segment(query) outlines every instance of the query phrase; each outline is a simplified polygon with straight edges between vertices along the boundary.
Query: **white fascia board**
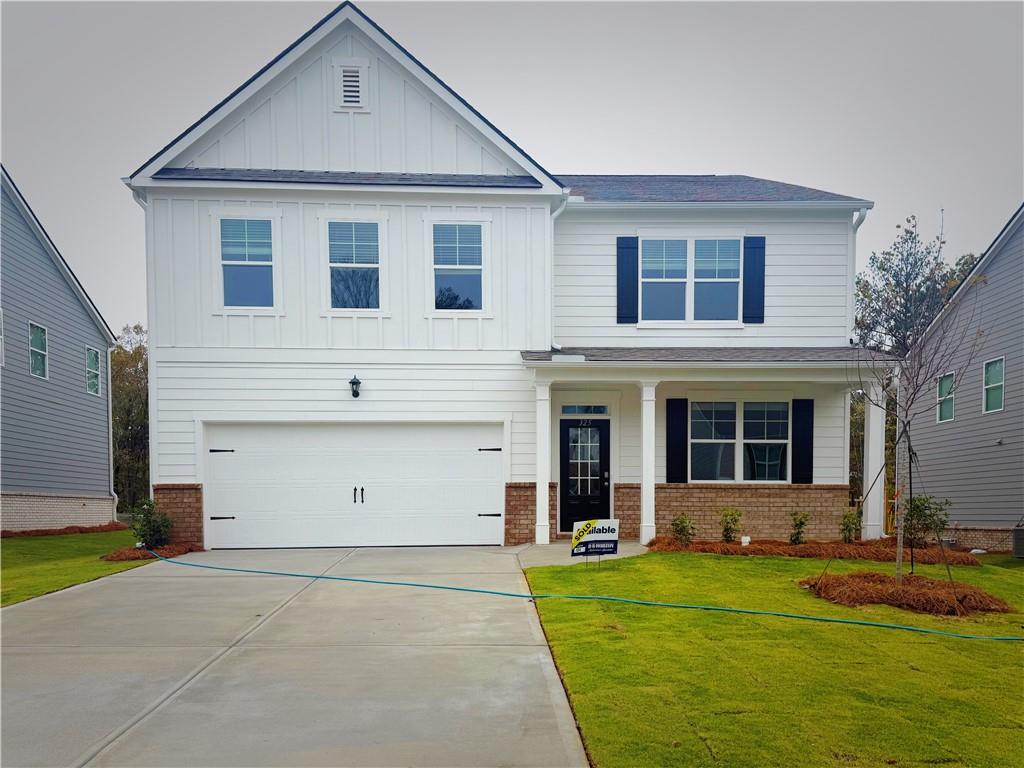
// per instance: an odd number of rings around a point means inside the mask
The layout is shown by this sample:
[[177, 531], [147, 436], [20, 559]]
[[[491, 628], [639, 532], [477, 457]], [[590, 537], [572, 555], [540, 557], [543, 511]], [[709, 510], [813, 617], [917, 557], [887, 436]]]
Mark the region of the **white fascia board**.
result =
[[299, 44], [282, 56], [251, 82], [205, 116], [184, 134], [175, 140], [129, 177], [126, 183], [131, 187], [140, 186], [143, 178], [150, 177], [188, 147], [196, 143], [234, 110], [243, 104], [254, 93], [265, 86], [346, 21], [350, 22], [401, 64], [426, 87], [478, 130], [489, 140], [518, 162], [542, 184], [541, 191], [561, 194], [564, 190], [550, 175], [538, 166], [520, 149], [514, 146], [461, 101], [433, 74], [401, 48], [352, 5], [345, 5], [317, 27]]
[[152, 192], [163, 189], [170, 191], [188, 189], [258, 190], [361, 193], [372, 194], [382, 193], [393, 194], [431, 194], [488, 195], [509, 195], [523, 197], [535, 197], [556, 198], [562, 196], [558, 189], [505, 187], [430, 185], [415, 185], [351, 184], [231, 181], [207, 180], [137, 178], [124, 182], [134, 189], [146, 189]]
[[836, 210], [855, 211], [874, 208], [874, 203], [870, 201], [843, 201], [763, 202], [754, 201], [740, 202], [719, 201], [697, 202], [613, 202], [606, 201], [584, 202], [574, 202], [571, 196], [566, 206], [570, 210], [592, 210], [596, 211], [609, 210], [635, 211], [645, 209], [667, 210], [698, 209], [702, 210], [733, 209], [790, 210], [794, 209], [809, 210]]

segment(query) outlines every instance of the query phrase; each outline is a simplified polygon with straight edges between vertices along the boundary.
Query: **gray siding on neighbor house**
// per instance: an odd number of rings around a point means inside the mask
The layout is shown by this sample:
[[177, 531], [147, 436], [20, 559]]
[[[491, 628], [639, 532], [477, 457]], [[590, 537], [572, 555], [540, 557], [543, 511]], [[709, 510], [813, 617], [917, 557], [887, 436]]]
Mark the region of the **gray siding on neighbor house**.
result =
[[[951, 500], [950, 522], [973, 527], [1012, 527], [1024, 514], [1024, 222], [1016, 221], [1015, 228], [977, 273], [982, 278], [967, 286], [960, 315], [965, 324], [974, 312], [973, 324], [983, 331], [981, 346], [968, 364], [969, 351], [963, 350], [955, 364], [959, 379], [954, 401], [954, 420], [937, 424], [935, 409], [913, 420], [912, 436], [920, 467], [914, 474], [914, 494], [925, 494]], [[1000, 357], [1005, 357], [1004, 410], [986, 414], [982, 412], [983, 362]], [[900, 473], [905, 472], [905, 461], [901, 461]]]
[[[102, 496], [110, 496], [107, 387], [107, 340], [19, 209], [5, 183], [2, 194], [2, 232], [0, 236], [0, 299], [3, 313], [4, 357], [0, 378], [0, 480], [3, 492], [27, 491]], [[44, 326], [48, 330], [49, 380], [32, 377], [29, 370], [29, 322]], [[100, 350], [101, 397], [86, 391], [86, 346]]]

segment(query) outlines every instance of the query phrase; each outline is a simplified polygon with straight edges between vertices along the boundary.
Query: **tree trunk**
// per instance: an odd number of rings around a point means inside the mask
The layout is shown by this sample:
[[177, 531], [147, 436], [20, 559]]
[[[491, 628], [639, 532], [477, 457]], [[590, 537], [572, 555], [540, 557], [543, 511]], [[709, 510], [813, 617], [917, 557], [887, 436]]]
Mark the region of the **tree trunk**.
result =
[[904, 543], [904, 512], [905, 506], [913, 496], [913, 483], [912, 479], [913, 469], [912, 449], [909, 430], [909, 426], [904, 426], [904, 435], [906, 440], [908, 457], [907, 466], [907, 499], [899, 498], [896, 511], [896, 523], [897, 531], [896, 544], [895, 579], [897, 586], [902, 584], [903, 549]]

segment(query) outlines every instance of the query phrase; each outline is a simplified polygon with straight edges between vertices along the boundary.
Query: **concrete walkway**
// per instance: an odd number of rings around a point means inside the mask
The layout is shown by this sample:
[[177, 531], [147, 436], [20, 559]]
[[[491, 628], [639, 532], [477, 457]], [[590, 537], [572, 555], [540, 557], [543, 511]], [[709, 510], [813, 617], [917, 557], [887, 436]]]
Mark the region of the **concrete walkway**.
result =
[[[97, 766], [581, 766], [587, 762], [532, 602], [465, 593], [268, 576], [234, 574], [156, 563], [2, 610], [2, 745], [4, 766], [92, 765]], [[198, 563], [527, 591], [518, 558], [523, 548], [398, 548], [200, 552], [183, 558]]]

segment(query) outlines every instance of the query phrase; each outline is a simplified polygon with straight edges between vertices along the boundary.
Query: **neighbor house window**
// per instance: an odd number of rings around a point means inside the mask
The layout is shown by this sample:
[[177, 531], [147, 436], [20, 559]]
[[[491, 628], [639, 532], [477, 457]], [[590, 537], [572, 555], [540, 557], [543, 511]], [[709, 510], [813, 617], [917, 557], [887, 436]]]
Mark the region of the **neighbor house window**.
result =
[[691, 458], [690, 476], [693, 481], [735, 480], [736, 414], [736, 402], [691, 402], [690, 454]]
[[737, 238], [716, 240], [695, 240], [694, 295], [693, 320], [739, 320], [740, 242]]
[[378, 309], [380, 305], [379, 289], [379, 228], [377, 223], [330, 221], [328, 225], [328, 255], [330, 279], [330, 305], [332, 309]]
[[953, 373], [949, 373], [939, 377], [937, 385], [937, 422], [943, 422], [952, 421], [954, 418], [954, 389], [955, 377]]
[[984, 363], [983, 370], [983, 412], [988, 413], [1002, 410], [1004, 401], [1004, 358], [999, 358]]
[[439, 224], [433, 224], [433, 254], [435, 310], [481, 310], [483, 294], [483, 249], [481, 224]]
[[686, 320], [686, 312], [687, 240], [648, 240], [642, 240], [641, 262], [641, 320]]
[[101, 394], [100, 379], [100, 354], [98, 350], [86, 346], [86, 388], [87, 392], [97, 396]]
[[744, 481], [786, 481], [788, 475], [787, 471], [789, 434], [789, 402], [743, 402], [743, 453]]
[[30, 350], [30, 375], [45, 379], [48, 378], [48, 353], [47, 330], [43, 327], [30, 322]]
[[237, 219], [225, 218], [220, 221], [222, 274], [224, 307], [259, 308], [269, 308], [274, 306], [272, 227], [271, 221], [267, 219]]

